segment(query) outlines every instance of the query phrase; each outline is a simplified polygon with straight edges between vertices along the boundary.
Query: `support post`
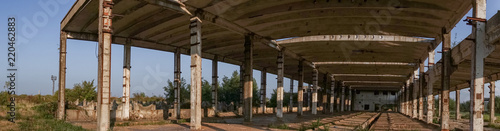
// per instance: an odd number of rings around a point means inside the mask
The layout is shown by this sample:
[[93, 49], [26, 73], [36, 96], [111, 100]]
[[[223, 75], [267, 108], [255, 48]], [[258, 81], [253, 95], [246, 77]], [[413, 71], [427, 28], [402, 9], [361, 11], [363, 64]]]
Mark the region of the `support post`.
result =
[[331, 77], [331, 83], [330, 87], [331, 85], [330, 94], [331, 94], [330, 97], [330, 111], [328, 112], [333, 113], [334, 111], [334, 106], [335, 96], [334, 98], [335, 94], [335, 90], [334, 92], [335, 88], [335, 83], [336, 85], [335, 80], [335, 79], [333, 75]]
[[277, 105], [277, 110], [276, 114], [277, 118], [281, 120], [283, 116], [283, 88], [284, 70], [284, 56], [283, 49], [278, 52], [277, 63], [278, 67], [277, 68]]
[[352, 93], [352, 90], [350, 86], [349, 85], [348, 90], [347, 105], [347, 109], [348, 111], [352, 111], [351, 108]]
[[106, 131], [110, 129], [110, 105], [110, 85], [111, 81], [110, 77], [111, 73], [111, 55], [112, 33], [111, 35], [112, 29], [111, 27], [112, 23], [111, 19], [112, 11], [112, 0], [99, 0], [99, 16], [98, 39], [99, 48], [98, 51], [98, 87], [97, 119], [97, 131]]
[[303, 102], [304, 94], [303, 90], [304, 92], [303, 85], [304, 76], [303, 67], [303, 61], [299, 61], [299, 64], [298, 69], [299, 67], [298, 74], [299, 74], [298, 79], [298, 94], [297, 101], [298, 105], [297, 110], [297, 114], [298, 116], [302, 116], [303, 114]]
[[218, 57], [219, 56], [215, 55], [213, 60], [212, 61], [212, 109], [213, 109], [216, 116], [218, 116], [219, 111], [218, 108], [218, 90], [219, 86], [218, 79]]
[[58, 101], [57, 118], [59, 120], [64, 120], [65, 112], [65, 99], [66, 71], [66, 47], [67, 37], [66, 32], [62, 31], [60, 33], [60, 48], [59, 53], [60, 57], [59, 62], [59, 84], [58, 93], [59, 97]]
[[312, 104], [312, 87], [311, 83], [313, 82], [309, 83], [307, 90], [307, 110], [310, 111], [311, 111], [312, 106], [311, 102]]
[[[473, 30], [474, 42], [471, 55], [471, 90], [470, 97], [471, 101], [470, 124], [470, 131], [482, 131], [483, 127], [484, 119], [483, 121], [484, 95], [484, 60], [486, 56], [485, 52], [486, 52], [486, 21], [474, 21], [475, 23]], [[486, 0], [473, 0], [473, 17], [480, 19], [486, 19]]]
[[322, 89], [321, 93], [323, 97], [322, 98], [322, 113], [325, 114], [327, 113], [327, 100], [328, 102], [327, 96], [328, 92], [327, 94], [328, 81], [327, 83], [328, 79], [327, 74], [326, 72], [323, 76], [323, 88], [320, 89]]
[[345, 87], [344, 83], [342, 83], [341, 88], [341, 94], [340, 98], [341, 96], [340, 105], [340, 111], [343, 112], [344, 112], [345, 104]]
[[425, 78], [424, 66], [425, 66], [423, 62], [420, 62], [419, 67], [419, 93], [418, 97], [419, 103], [419, 109], [418, 116], [419, 120], [425, 120], [423, 119], [424, 113], [423, 114], [424, 109], [423, 106], [424, 108], [423, 100], [424, 96], [423, 94]]
[[[426, 122], [429, 124], [433, 122], [433, 115], [434, 111], [433, 109], [434, 103], [433, 88], [433, 84], [431, 74], [429, 74], [427, 85], [427, 118]], [[435, 59], [434, 60], [435, 54], [434, 50], [433, 50], [429, 52], [428, 65], [428, 69], [432, 69], [433, 68]], [[431, 71], [428, 72], [432, 73]]]
[[240, 91], [239, 89], [240, 100], [237, 107], [238, 113], [239, 115], [243, 115], [243, 109], [244, 93], [243, 95], [244, 91], [244, 84], [245, 80], [244, 75], [245, 77], [245, 71], [244, 64], [240, 66]]
[[495, 82], [496, 81], [492, 80], [490, 82], [490, 102], [489, 100], [490, 105], [489, 103], [490, 109], [490, 123], [495, 123], [496, 119], [495, 114], [495, 103], [494, 105], [495, 101]]
[[405, 86], [406, 93], [405, 98], [406, 103], [405, 106], [405, 112], [406, 110], [405, 114], [408, 116], [410, 116], [411, 108], [410, 95], [411, 90], [410, 87], [411, 89], [410, 84], [410, 80], [407, 80]]
[[400, 96], [400, 113], [403, 113], [404, 115], [405, 111], [405, 102], [404, 97], [405, 99], [404, 94], [405, 94], [404, 90], [405, 92], [405, 88], [403, 85], [402, 88], [400, 91], [399, 98]]
[[412, 95], [412, 110], [411, 117], [417, 119], [418, 119], [418, 96], [419, 86], [417, 82], [417, 77], [418, 73], [417, 70], [414, 70], [413, 76], [411, 81], [412, 81], [413, 90]]
[[441, 130], [448, 130], [450, 129], [449, 124], [449, 96], [450, 84], [451, 64], [451, 60], [450, 39], [450, 33], [445, 31], [447, 30], [443, 28], [442, 38], [443, 42], [442, 49], [442, 63], [443, 61], [442, 68], [442, 73], [441, 75], [442, 79], [441, 84], [442, 88], [441, 95], [441, 105], [442, 109], [441, 116]]
[[442, 105], [442, 102], [441, 97], [442, 99], [441, 93], [442, 93], [440, 89], [438, 92], [438, 116], [441, 122]]
[[261, 87], [260, 91], [261, 95], [261, 102], [262, 114], [265, 114], [266, 112], [266, 86], [267, 86], [266, 81], [267, 71], [266, 73], [266, 68], [264, 68], [261, 72]]
[[190, 67], [191, 75], [191, 79], [190, 102], [191, 102], [190, 109], [191, 112], [190, 127], [191, 130], [201, 130], [201, 114], [202, 116], [201, 107], [201, 93], [202, 89], [201, 87], [202, 83], [201, 79], [202, 71], [201, 66], [202, 52], [201, 54], [202, 46], [201, 27], [202, 21], [197, 17], [191, 17], [190, 22], [190, 37], [191, 53], [190, 51], [191, 57], [191, 63]]
[[290, 78], [290, 88], [289, 103], [288, 112], [293, 112], [293, 89], [294, 85], [293, 82], [293, 78]]
[[131, 64], [130, 66], [131, 56], [131, 40], [127, 38], [127, 42], [124, 46], [124, 56], [123, 79], [123, 92], [122, 101], [123, 105], [122, 110], [122, 120], [127, 120], [129, 119], [130, 107], [130, 72]]
[[180, 57], [181, 51], [180, 53], [180, 48], [176, 48], [174, 55], [174, 95], [174, 110], [172, 114], [176, 119], [181, 119], [180, 116], [180, 103], [181, 105], [180, 98], [181, 74], [181, 61]]
[[312, 79], [313, 80], [312, 85], [313, 83], [312, 90], [312, 109], [311, 114], [316, 115], [317, 113], [317, 108], [318, 96], [317, 92], [318, 88], [318, 72], [317, 68], [314, 68], [312, 74], [313, 74]]
[[244, 83], [244, 122], [251, 122], [252, 118], [252, 108], [253, 88], [253, 52], [252, 35], [245, 35], [245, 41], [244, 45], [245, 49], [244, 50], [245, 60], [244, 62], [245, 66], [245, 71], [244, 78], [245, 82]]
[[461, 119], [460, 108], [460, 89], [457, 89], [456, 92], [456, 120], [460, 120]]

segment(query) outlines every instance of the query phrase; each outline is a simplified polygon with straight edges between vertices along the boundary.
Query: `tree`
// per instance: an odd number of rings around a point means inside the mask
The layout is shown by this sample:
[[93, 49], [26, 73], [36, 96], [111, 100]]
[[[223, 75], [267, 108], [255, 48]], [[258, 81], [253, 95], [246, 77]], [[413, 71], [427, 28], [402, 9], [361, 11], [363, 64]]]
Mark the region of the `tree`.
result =
[[[222, 101], [228, 103], [234, 102], [235, 104], [240, 102], [240, 76], [238, 73], [238, 71], [234, 71], [231, 77], [231, 78], [224, 76], [222, 81], [222, 85], [223, 86], [219, 87], [218, 93], [218, 97], [219, 101]], [[252, 94], [253, 92], [252, 105], [257, 107], [260, 103], [260, 96], [256, 80], [254, 78], [253, 81], [253, 85]]]
[[[271, 98], [269, 102], [269, 107], [276, 107], [277, 105], [277, 96], [276, 89], [273, 89], [273, 93], [271, 94]], [[290, 101], [290, 97], [291, 93], [287, 92], [284, 92], [283, 97], [283, 107], [287, 107], [288, 106]], [[296, 93], [291, 94], [293, 95], [293, 102], [296, 103], [297, 103], [298, 94]]]
[[[190, 85], [185, 82], [187, 81], [183, 78], [181, 78], [180, 83], [180, 103], [182, 103], [189, 102], [190, 98]], [[165, 94], [167, 102], [173, 103], [175, 98], [174, 84], [172, 81], [168, 80], [167, 83], [168, 83], [166, 87], [164, 87]]]
[[[97, 95], [96, 86], [94, 86], [94, 80], [90, 81], [82, 81], [82, 83], [78, 83], [74, 85], [73, 89], [65, 89], [66, 95], [65, 94], [66, 101], [68, 101], [72, 102], [77, 100], [83, 101], [84, 99], [88, 101], [96, 101], [97, 99]], [[58, 97], [58, 93], [54, 94], [56, 96], [56, 98]]]

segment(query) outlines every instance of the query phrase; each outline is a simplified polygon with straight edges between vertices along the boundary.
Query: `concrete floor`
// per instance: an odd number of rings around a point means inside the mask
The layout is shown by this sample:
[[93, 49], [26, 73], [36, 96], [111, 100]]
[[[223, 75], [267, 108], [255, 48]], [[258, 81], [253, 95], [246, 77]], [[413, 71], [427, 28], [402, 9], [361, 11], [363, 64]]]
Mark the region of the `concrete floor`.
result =
[[[203, 118], [202, 129], [207, 131], [232, 130], [256, 131], [261, 130], [282, 130], [284, 129], [270, 128], [270, 125], [280, 125], [285, 124], [288, 126], [288, 130], [298, 130], [302, 128], [311, 126], [314, 123], [320, 121], [324, 126], [317, 127], [320, 129], [328, 128], [329, 130], [338, 131], [342, 131], [353, 130], [371, 118], [379, 114], [375, 112], [348, 112], [328, 114], [324, 114], [320, 113], [316, 115], [312, 115], [308, 112], [304, 112], [303, 116], [299, 117], [294, 113], [287, 113], [283, 115], [283, 119], [279, 120], [276, 118], [274, 114], [260, 114], [254, 115], [252, 124], [247, 123], [243, 124], [243, 118], [235, 117], [219, 117]], [[380, 116], [372, 125], [371, 130], [439, 130], [439, 126], [424, 124], [426, 123], [413, 119], [412, 119], [399, 113], [395, 113], [383, 112]], [[189, 123], [185, 123], [181, 124], [146, 125], [122, 126], [117, 126], [112, 130], [129, 131], [149, 131], [172, 130], [189, 130]], [[73, 122], [73, 124], [82, 126], [87, 129], [95, 130], [96, 124], [95, 122]]]

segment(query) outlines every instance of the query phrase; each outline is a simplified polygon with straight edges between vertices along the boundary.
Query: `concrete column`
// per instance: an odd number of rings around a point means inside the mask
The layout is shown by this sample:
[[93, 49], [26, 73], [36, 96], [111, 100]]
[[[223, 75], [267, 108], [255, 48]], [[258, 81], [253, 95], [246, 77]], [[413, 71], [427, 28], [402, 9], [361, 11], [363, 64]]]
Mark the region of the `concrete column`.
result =
[[442, 112], [441, 113], [441, 129], [444, 130], [448, 130], [450, 129], [449, 124], [449, 94], [450, 84], [451, 64], [451, 60], [450, 39], [450, 33], [445, 31], [447, 30], [443, 28], [442, 41], [443, 39], [442, 52], [442, 63], [443, 61], [442, 68], [442, 73], [441, 75], [442, 79], [441, 84], [442, 88], [441, 95], [442, 96], [441, 101]]
[[[431, 75], [429, 74], [427, 85], [427, 118], [426, 122], [428, 123], [432, 123], [433, 122], [433, 118], [434, 108], [433, 109], [434, 104], [433, 87], [432, 77], [430, 77]], [[434, 50], [433, 50], [429, 52], [428, 65], [428, 69], [432, 69], [434, 65], [434, 61], [435, 54]], [[432, 73], [431, 71], [428, 72]]]
[[244, 65], [241, 65], [240, 68], [240, 88], [239, 92], [240, 96], [240, 100], [237, 107], [238, 113], [239, 115], [243, 115], [243, 105], [244, 97], [243, 99], [244, 95], [243, 94], [245, 78], [244, 79], [245, 74], [245, 70]]
[[331, 94], [330, 97], [330, 101], [329, 106], [330, 104], [330, 111], [328, 112], [333, 113], [334, 111], [334, 106], [335, 96], [334, 98], [335, 94], [335, 90], [334, 92], [335, 88], [335, 79], [333, 75], [331, 77], [331, 83], [330, 87], [331, 85], [330, 94]]
[[323, 95], [322, 100], [322, 113], [325, 114], [327, 113], [327, 96], [326, 89], [324, 90], [322, 90], [322, 97]]
[[[411, 108], [411, 98], [410, 100], [411, 91], [410, 80], [407, 80], [405, 86], [406, 86], [405, 88], [406, 92], [405, 90], [406, 93], [405, 98], [406, 96], [405, 101], [406, 99], [406, 105], [405, 103], [406, 107], [405, 107], [406, 112], [405, 114], [409, 116], [410, 116]], [[411, 80], [411, 77], [410, 78]]]
[[338, 84], [340, 88], [337, 89], [336, 96], [337, 96], [336, 99], [336, 108], [337, 112], [340, 112], [341, 110], [341, 97], [340, 99], [341, 95], [341, 88], [342, 90], [341, 86], [342, 87], [341, 83], [343, 82], [339, 81], [338, 80], [337, 86]]
[[399, 95], [400, 103], [400, 113], [404, 114], [405, 110], [405, 102], [404, 97], [405, 91], [404, 93], [405, 88], [406, 87], [402, 86], [402, 90], [401, 88]]
[[245, 80], [244, 85], [244, 122], [251, 122], [252, 118], [252, 108], [253, 88], [253, 52], [252, 35], [246, 35], [245, 37], [245, 41], [244, 45], [245, 49], [244, 53], [245, 57], [244, 65], [245, 69], [244, 80]]
[[351, 93], [350, 106], [350, 111], [354, 111], [354, 101], [353, 103], [355, 96], [356, 89], [355, 91], [355, 89], [351, 89]]
[[124, 58], [123, 77], [123, 92], [122, 101], [123, 105], [122, 110], [122, 120], [127, 120], [129, 119], [130, 107], [130, 71], [131, 65], [130, 67], [131, 55], [131, 40], [127, 38], [127, 42], [124, 46]]
[[340, 104], [340, 111], [343, 112], [344, 112], [345, 104], [345, 86], [346, 85], [342, 84], [341, 88], [341, 92], [340, 99], [341, 97]]
[[288, 109], [289, 107], [288, 111], [290, 112], [293, 112], [293, 87], [294, 87], [293, 83], [293, 79], [291, 77], [290, 79], [290, 89], [289, 104], [289, 105]]
[[442, 99], [441, 101], [442, 98], [441, 93], [442, 93], [439, 89], [438, 94], [438, 115], [439, 119], [441, 119], [442, 107]]
[[457, 89], [456, 92], [456, 120], [457, 120], [461, 119], [460, 108], [460, 89]]
[[487, 55], [486, 53], [486, 5], [486, 0], [473, 0], [473, 17], [480, 19], [484, 19], [484, 21], [477, 21], [473, 27], [474, 44], [471, 55], [471, 92], [470, 96], [471, 102], [471, 107], [470, 131], [482, 131], [484, 122], [483, 118], [484, 98], [484, 60]]
[[218, 106], [218, 90], [219, 86], [218, 79], [218, 57], [219, 56], [215, 55], [213, 60], [212, 61], [212, 109], [213, 109], [216, 116], [218, 116], [218, 111], [219, 113]]
[[278, 67], [277, 68], [277, 107], [276, 115], [278, 119], [281, 119], [283, 116], [283, 88], [284, 70], [284, 55], [283, 50], [281, 50], [278, 52], [277, 63]]
[[419, 103], [418, 102], [419, 106], [419, 110], [418, 115], [419, 120], [424, 120], [423, 115], [424, 117], [424, 106], [423, 101], [424, 95], [423, 91], [424, 89], [425, 75], [424, 70], [425, 66], [423, 62], [420, 62], [419, 67], [419, 93], [418, 97]]
[[106, 131], [110, 129], [110, 93], [110, 85], [111, 81], [110, 77], [111, 73], [111, 55], [112, 33], [111, 35], [112, 29], [111, 27], [112, 23], [111, 19], [112, 11], [112, 0], [99, 0], [99, 15], [98, 38], [98, 43], [99, 47], [98, 52], [98, 84], [97, 89], [98, 87], [97, 110], [97, 131]]
[[180, 108], [181, 102], [180, 102], [181, 82], [181, 66], [180, 57], [181, 51], [180, 53], [180, 48], [176, 48], [174, 55], [174, 92], [175, 96], [174, 101], [174, 109], [173, 116], [177, 117], [176, 118], [176, 119], [180, 119]]
[[347, 102], [346, 106], [347, 104], [347, 111], [352, 111], [351, 108], [351, 104], [352, 90], [350, 86], [348, 88]]
[[312, 85], [311, 84], [312, 82], [308, 84], [307, 95], [308, 93], [307, 100], [308, 111], [311, 111], [312, 106], [311, 102], [312, 104]]
[[62, 31], [60, 33], [60, 52], [59, 70], [59, 84], [58, 93], [59, 97], [58, 101], [57, 118], [59, 120], [64, 120], [65, 112], [65, 99], [66, 71], [66, 47], [67, 37], [66, 32]]
[[265, 114], [266, 112], [266, 86], [267, 86], [266, 81], [267, 71], [266, 73], [266, 68], [264, 68], [261, 72], [261, 92], [260, 90], [261, 96], [261, 102], [262, 114]]
[[412, 85], [413, 90], [412, 97], [412, 118], [418, 119], [418, 98], [419, 86], [417, 82], [417, 77], [418, 73], [417, 71], [419, 70], [414, 70], [412, 81], [413, 81]]
[[328, 101], [327, 97], [328, 93], [327, 92], [328, 82], [327, 73], [326, 73], [324, 74], [323, 75], [323, 82], [322, 80], [323, 85], [321, 89], [321, 93], [323, 97], [322, 98], [321, 103], [322, 101], [322, 113], [325, 114], [327, 113], [327, 107], [328, 109], [327, 102], [328, 104], [327, 100]]
[[201, 118], [202, 114], [201, 109], [201, 94], [202, 89], [201, 87], [202, 83], [201, 79], [202, 71], [202, 63], [201, 65], [202, 54], [201, 52], [202, 48], [201, 29], [202, 25], [201, 20], [197, 17], [191, 17], [190, 22], [190, 35], [191, 39], [190, 40], [191, 50], [190, 55], [191, 53], [191, 63], [190, 67], [191, 73], [191, 79], [190, 102], [191, 102], [190, 109], [191, 112], [190, 127], [191, 130], [201, 130]]
[[315, 68], [314, 67], [312, 74], [313, 74], [312, 79], [313, 80], [312, 85], [313, 83], [312, 90], [312, 107], [311, 114], [316, 115], [317, 113], [317, 103], [318, 99], [317, 98], [318, 94], [317, 96], [318, 84], [318, 70]]
[[299, 74], [298, 79], [298, 95], [297, 99], [298, 105], [297, 114], [298, 116], [302, 116], [303, 114], [303, 104], [304, 100], [303, 102], [304, 95], [303, 82], [304, 78], [303, 65], [303, 61], [299, 61], [299, 64], [298, 69], [299, 67], [298, 74]]
[[181, 51], [180, 53], [180, 48], [176, 48], [174, 55], [174, 95], [174, 110], [172, 114], [176, 119], [181, 119], [180, 114], [180, 107], [181, 101], [180, 103], [181, 81], [181, 61], [180, 57]]
[[490, 106], [489, 104], [490, 108], [490, 123], [495, 123], [496, 117], [492, 117], [495, 116], [495, 103], [494, 105], [495, 101], [495, 81], [491, 80], [490, 83], [490, 102], [489, 100]]

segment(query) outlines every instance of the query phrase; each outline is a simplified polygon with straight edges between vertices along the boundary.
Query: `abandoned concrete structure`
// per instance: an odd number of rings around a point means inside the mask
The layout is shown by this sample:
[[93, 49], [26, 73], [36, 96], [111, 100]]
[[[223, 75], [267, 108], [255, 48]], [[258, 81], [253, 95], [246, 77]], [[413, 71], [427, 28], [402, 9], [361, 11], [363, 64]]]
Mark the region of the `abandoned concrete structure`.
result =
[[[263, 0], [78, 0], [69, 11], [61, 23], [60, 48], [59, 98], [58, 119], [64, 119], [64, 92], [66, 76], [66, 38], [99, 42], [98, 97], [96, 116], [99, 130], [108, 130], [110, 122], [110, 87], [111, 43], [124, 45], [124, 67], [123, 102], [128, 103], [130, 95], [130, 46], [174, 52], [176, 96], [179, 97], [180, 67], [180, 54], [191, 55], [191, 64], [190, 125], [192, 129], [200, 129], [202, 116], [201, 93], [201, 58], [213, 60], [213, 77], [215, 84], [217, 78], [217, 61], [240, 65], [242, 74], [241, 104], [245, 122], [252, 122], [252, 114], [258, 112], [252, 108], [252, 97], [260, 94], [252, 94], [252, 75], [254, 69], [262, 71], [261, 95], [265, 98], [266, 82], [266, 74], [270, 73], [278, 75], [276, 118], [280, 119], [287, 108], [283, 106], [284, 94], [283, 77], [299, 80], [297, 87], [298, 99], [297, 115], [303, 115], [303, 111], [311, 111], [311, 115], [317, 114], [318, 106], [329, 112], [359, 110], [364, 110], [367, 101], [360, 101], [358, 91], [389, 91], [397, 111], [412, 118], [432, 123], [434, 110], [440, 110], [441, 130], [450, 130], [449, 92], [470, 87], [471, 97], [470, 130], [483, 131], [483, 116], [484, 84], [490, 82], [494, 90], [494, 82], [500, 78], [500, 45], [500, 14], [496, 15], [486, 22], [486, 0], [415, 0], [409, 1], [387, 0], [340, 0], [336, 1], [304, 0], [269, 1]], [[474, 14], [467, 19], [473, 30], [469, 36], [452, 49], [450, 43], [450, 31], [471, 8]], [[174, 102], [173, 116], [178, 118], [182, 117], [178, 98]], [[434, 59], [436, 47], [442, 43], [442, 59], [435, 63]], [[125, 120], [130, 118], [130, 105], [125, 104], [121, 114]], [[440, 108], [433, 107], [433, 100], [435, 95], [439, 95]], [[212, 95], [217, 95], [217, 84], [213, 85]], [[212, 102], [213, 110], [217, 113], [217, 100]], [[264, 112], [268, 109], [262, 103], [259, 109]], [[313, 85], [304, 88], [304, 81]], [[384, 117], [399, 116], [387, 113]], [[369, 105], [368, 109], [375, 109], [376, 105]]]

